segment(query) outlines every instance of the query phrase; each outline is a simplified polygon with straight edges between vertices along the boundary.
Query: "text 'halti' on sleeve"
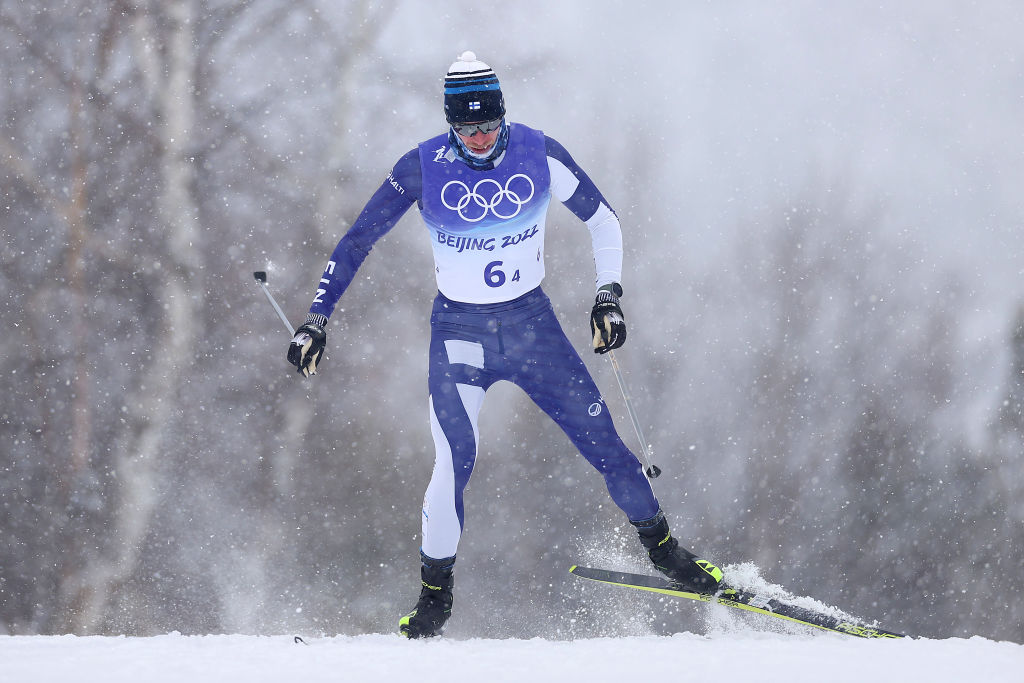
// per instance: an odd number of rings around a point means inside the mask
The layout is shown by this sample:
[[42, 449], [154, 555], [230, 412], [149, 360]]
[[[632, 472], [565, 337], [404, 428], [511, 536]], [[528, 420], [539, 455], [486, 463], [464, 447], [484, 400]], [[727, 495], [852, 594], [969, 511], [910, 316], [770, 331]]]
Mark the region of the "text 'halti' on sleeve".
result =
[[550, 170], [552, 195], [560, 201], [587, 225], [591, 233], [596, 271], [596, 288], [615, 282], [621, 283], [623, 252], [621, 228], [618, 218], [587, 174], [579, 167], [562, 145], [550, 137], [546, 137], [548, 165]]
[[322, 315], [329, 318], [338, 301], [353, 279], [358, 269], [377, 241], [390, 231], [411, 205], [419, 199], [421, 187], [421, 174], [418, 151], [414, 149], [400, 159], [367, 203], [353, 224], [337, 244], [318, 284], [316, 294], [310, 307], [310, 313]]

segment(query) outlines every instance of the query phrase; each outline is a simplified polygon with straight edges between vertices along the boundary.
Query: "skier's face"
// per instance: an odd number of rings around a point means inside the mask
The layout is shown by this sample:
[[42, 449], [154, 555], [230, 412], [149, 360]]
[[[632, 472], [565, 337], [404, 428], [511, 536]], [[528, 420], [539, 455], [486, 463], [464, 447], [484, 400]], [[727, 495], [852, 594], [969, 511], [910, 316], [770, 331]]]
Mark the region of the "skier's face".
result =
[[[456, 133], [465, 146], [473, 153], [479, 155], [484, 155], [490, 151], [495, 144], [500, 133], [500, 124], [492, 130], [485, 132], [482, 130], [490, 127], [484, 122], [474, 123], [461, 124], [456, 127]], [[472, 134], [464, 136], [460, 130], [466, 131], [472, 127]]]

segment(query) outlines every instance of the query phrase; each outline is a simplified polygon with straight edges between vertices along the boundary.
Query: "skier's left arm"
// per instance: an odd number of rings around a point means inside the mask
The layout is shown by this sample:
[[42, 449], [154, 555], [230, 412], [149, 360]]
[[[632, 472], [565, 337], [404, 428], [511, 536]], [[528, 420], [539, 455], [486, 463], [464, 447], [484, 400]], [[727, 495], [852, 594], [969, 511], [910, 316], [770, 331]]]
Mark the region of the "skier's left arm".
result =
[[622, 295], [621, 278], [623, 254], [621, 227], [617, 216], [590, 178], [579, 166], [560, 143], [546, 136], [547, 161], [550, 173], [552, 194], [588, 226], [591, 234], [596, 272], [597, 291], [590, 322], [595, 353], [605, 353], [624, 344], [626, 336], [626, 329], [619, 299]]

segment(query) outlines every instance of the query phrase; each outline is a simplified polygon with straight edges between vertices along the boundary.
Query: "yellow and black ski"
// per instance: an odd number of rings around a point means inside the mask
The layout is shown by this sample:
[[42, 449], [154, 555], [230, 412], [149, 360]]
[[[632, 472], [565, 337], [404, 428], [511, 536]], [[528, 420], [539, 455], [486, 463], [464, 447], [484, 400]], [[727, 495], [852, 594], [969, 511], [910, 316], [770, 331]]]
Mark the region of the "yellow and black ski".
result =
[[665, 578], [584, 567], [573, 565], [569, 571], [576, 576], [598, 582], [669, 595], [697, 601], [718, 604], [785, 620], [828, 631], [864, 638], [904, 638], [904, 635], [781, 601], [773, 597], [759, 595], [755, 592], [723, 585], [716, 594], [701, 594], [690, 591]]

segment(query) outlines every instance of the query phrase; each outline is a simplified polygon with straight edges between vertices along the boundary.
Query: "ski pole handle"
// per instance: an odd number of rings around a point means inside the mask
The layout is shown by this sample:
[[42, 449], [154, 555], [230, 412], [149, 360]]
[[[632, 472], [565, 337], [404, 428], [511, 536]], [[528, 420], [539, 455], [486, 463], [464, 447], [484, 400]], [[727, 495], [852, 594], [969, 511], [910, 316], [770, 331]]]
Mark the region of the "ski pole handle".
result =
[[651, 463], [651, 451], [643, 435], [640, 423], [624, 380], [623, 374], [613, 351], [609, 350], [607, 354], [609, 358], [629, 416], [640, 444], [641, 451], [647, 466], [644, 473], [651, 479], [656, 479], [661, 473], [661, 468]]
[[272, 295], [269, 291], [267, 284], [267, 275], [265, 271], [257, 271], [253, 273], [255, 279], [265, 294], [267, 298], [288, 330], [289, 335], [294, 334], [295, 328], [291, 326], [285, 314]]

